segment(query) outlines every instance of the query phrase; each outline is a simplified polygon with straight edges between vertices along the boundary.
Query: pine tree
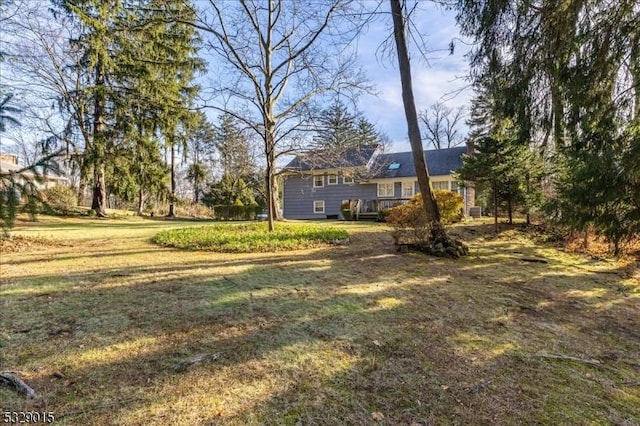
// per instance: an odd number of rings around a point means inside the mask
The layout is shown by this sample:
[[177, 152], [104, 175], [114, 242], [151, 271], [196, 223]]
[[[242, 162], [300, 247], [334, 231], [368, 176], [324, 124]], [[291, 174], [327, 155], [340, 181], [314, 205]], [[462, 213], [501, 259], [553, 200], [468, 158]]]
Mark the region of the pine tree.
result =
[[482, 79], [487, 69], [499, 70], [501, 83], [495, 92], [505, 101], [497, 110], [501, 117], [510, 117], [518, 129], [518, 140], [541, 147], [546, 160], [550, 160], [555, 171], [557, 217], [574, 229], [584, 230], [591, 227], [605, 235], [613, 244], [617, 253], [622, 242], [637, 233], [640, 211], [636, 196], [638, 163], [634, 148], [638, 143], [638, 116], [640, 112], [640, 11], [636, 0], [623, 0], [615, 2], [596, 2], [572, 0], [560, 2], [544, 1], [534, 7], [527, 2], [503, 1], [470, 2], [462, 0], [458, 3], [458, 19], [464, 34], [474, 37], [477, 44], [473, 56], [476, 80]]
[[313, 144], [315, 149], [326, 149], [330, 150], [343, 151], [351, 147], [357, 146], [360, 142], [358, 135], [358, 124], [356, 115], [351, 113], [346, 106], [341, 101], [337, 100], [326, 109], [321, 112], [318, 121], [316, 134], [313, 138]]
[[[122, 1], [106, 2], [95, 0], [60, 0], [59, 6], [78, 21], [79, 35], [72, 45], [84, 53], [82, 62], [78, 64], [85, 76], [92, 75], [92, 82], [86, 86], [91, 114], [85, 109], [76, 112], [77, 126], [85, 137], [85, 149], [81, 170], [90, 170], [93, 175], [93, 208], [100, 217], [106, 214], [106, 188], [119, 186], [106, 183], [106, 179], [121, 179], [123, 186], [126, 179], [113, 175], [107, 176], [105, 171], [117, 169], [119, 173], [130, 172], [147, 183], [139, 182], [139, 187], [150, 186], [149, 176], [156, 176], [158, 157], [148, 144], [155, 142], [157, 150], [160, 136], [172, 148], [179, 139], [179, 129], [190, 121], [189, 107], [198, 88], [191, 83], [195, 72], [203, 67], [203, 62], [194, 56], [197, 50], [195, 31], [189, 23], [195, 20], [194, 10], [189, 4], [156, 0], [149, 0], [133, 5]], [[141, 173], [137, 163], [137, 170], [128, 170], [122, 166], [130, 162], [116, 158], [123, 151], [119, 145], [132, 148], [138, 157], [151, 162], [147, 170], [155, 169], [154, 173]], [[170, 17], [180, 17], [181, 23], [171, 22]], [[139, 209], [142, 205], [142, 191], [139, 195]], [[92, 125], [84, 126], [88, 117]], [[106, 167], [108, 162], [119, 163], [112, 166]]]
[[472, 155], [466, 155], [463, 160], [463, 165], [458, 171], [458, 178], [462, 181], [474, 182], [477, 192], [487, 191], [491, 197], [494, 216], [494, 232], [499, 232], [498, 223], [498, 210], [501, 202], [506, 202], [509, 218], [509, 222], [512, 223], [512, 215], [517, 203], [523, 203], [527, 200], [532, 203], [535, 199], [533, 195], [535, 190], [535, 176], [536, 165], [532, 160], [532, 155], [527, 146], [518, 143], [515, 129], [512, 123], [507, 119], [492, 129], [489, 135], [478, 138], [474, 143]]

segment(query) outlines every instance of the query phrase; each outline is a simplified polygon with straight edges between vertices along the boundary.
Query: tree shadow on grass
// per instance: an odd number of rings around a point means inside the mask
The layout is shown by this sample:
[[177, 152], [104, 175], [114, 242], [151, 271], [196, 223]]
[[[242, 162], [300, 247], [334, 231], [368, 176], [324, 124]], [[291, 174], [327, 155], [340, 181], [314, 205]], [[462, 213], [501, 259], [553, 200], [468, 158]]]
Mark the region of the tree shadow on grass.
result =
[[[413, 254], [397, 256], [380, 236], [373, 245], [358, 247], [356, 237], [349, 248], [331, 248], [304, 254], [283, 254], [270, 257], [129, 268], [105, 268], [86, 274], [74, 274], [61, 280], [75, 283], [72, 288], [36, 306], [27, 298], [7, 298], [6, 305], [14, 315], [32, 308], [33, 324], [44, 322], [50, 327], [23, 333], [16, 329], [19, 315], [8, 330], [12, 337], [4, 365], [30, 371], [30, 384], [48, 397], [50, 406], [67, 424], [144, 423], [202, 424], [219, 423], [276, 423], [365, 424], [380, 421], [391, 424], [432, 423], [577, 423], [605, 418], [614, 421], [640, 415], [633, 404], [640, 396], [634, 388], [622, 385], [638, 373], [638, 291], [629, 285], [626, 271], [605, 275], [582, 271], [564, 272], [545, 264], [521, 265], [517, 259], [503, 259], [503, 270], [489, 265], [490, 256], [458, 262]], [[220, 353], [218, 360], [198, 364], [184, 373], [174, 372], [175, 363], [202, 353]], [[536, 356], [549, 352], [602, 361], [603, 367]], [[35, 279], [45, 282], [57, 277], [42, 275]], [[51, 327], [58, 324], [69, 325], [66, 332]], [[183, 404], [192, 405], [187, 418]], [[34, 277], [21, 281], [28, 288]], [[53, 375], [59, 369], [66, 378]]]

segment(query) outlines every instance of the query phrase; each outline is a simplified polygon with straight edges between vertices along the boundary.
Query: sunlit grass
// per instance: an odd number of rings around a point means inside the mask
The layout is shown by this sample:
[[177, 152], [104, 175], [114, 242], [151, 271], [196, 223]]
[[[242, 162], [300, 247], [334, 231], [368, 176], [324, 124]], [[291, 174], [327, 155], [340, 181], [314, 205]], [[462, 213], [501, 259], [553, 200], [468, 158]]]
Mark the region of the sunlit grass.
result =
[[195, 250], [207, 250], [219, 252], [238, 253], [269, 252], [310, 248], [348, 239], [348, 232], [341, 228], [320, 225], [278, 224], [275, 231], [269, 232], [266, 222], [258, 223], [228, 224], [220, 224], [196, 227], [174, 229], [160, 232], [152, 240], [157, 244], [167, 247]]
[[[516, 228], [497, 238], [481, 230], [485, 223], [464, 224], [452, 230], [468, 242], [473, 255], [460, 260], [435, 259], [417, 253], [399, 254], [393, 249], [386, 225], [371, 223], [291, 222], [299, 226], [337, 227], [349, 232], [349, 245], [323, 245], [304, 250], [269, 253], [218, 253], [159, 247], [149, 240], [163, 230], [203, 226], [202, 222], [147, 220], [133, 217], [116, 220], [39, 218], [37, 223], [21, 222], [15, 233], [52, 241], [17, 252], [4, 252], [0, 258], [0, 369], [15, 371], [47, 400], [47, 409], [56, 412], [57, 424], [191, 425], [196, 424], [525, 424], [632, 424], [640, 415], [637, 338], [640, 314], [640, 288], [635, 267], [608, 259], [593, 260], [536, 243]], [[25, 410], [26, 402], [12, 392], [0, 388], [0, 409]], [[180, 373], [174, 370], [176, 363], [203, 354], [219, 354]], [[561, 359], [546, 359], [539, 354], [554, 354], [602, 362], [596, 365]], [[548, 264], [521, 262], [523, 256], [544, 258]]]

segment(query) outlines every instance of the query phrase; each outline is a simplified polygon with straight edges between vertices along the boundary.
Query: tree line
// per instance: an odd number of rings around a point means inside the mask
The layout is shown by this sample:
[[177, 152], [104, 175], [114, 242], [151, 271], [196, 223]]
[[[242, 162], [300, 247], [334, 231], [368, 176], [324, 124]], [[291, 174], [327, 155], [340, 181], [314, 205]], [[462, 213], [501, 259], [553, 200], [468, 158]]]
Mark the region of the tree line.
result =
[[[174, 214], [177, 186], [176, 168], [184, 161], [194, 200], [230, 204], [239, 199], [265, 205], [271, 230], [278, 215], [277, 163], [282, 157], [312, 147], [339, 154], [349, 140], [380, 143], [386, 138], [365, 118], [333, 100], [336, 94], [347, 99], [370, 88], [364, 75], [356, 66], [352, 43], [374, 15], [359, 2], [338, 0], [309, 4], [278, 1], [203, 2], [150, 0], [104, 2], [97, 0], [53, 0], [49, 2], [3, 1], [0, 58], [12, 71], [11, 87], [2, 86], [4, 100], [13, 91], [30, 94], [20, 100], [25, 120], [46, 136], [36, 147], [41, 157], [62, 151], [73, 176], [78, 176], [79, 193], [90, 190], [94, 212], [104, 216], [109, 193], [136, 202], [140, 213], [152, 197], [162, 197], [170, 203], [169, 214]], [[465, 111], [436, 104], [420, 113], [411, 114], [413, 154], [422, 152], [415, 140], [424, 139], [438, 149], [466, 142], [475, 150], [459, 173], [461, 181], [474, 184], [496, 213], [500, 205], [511, 215], [518, 210], [528, 215], [544, 210], [546, 217], [577, 231], [597, 230], [617, 247], [640, 232], [639, 180], [640, 50], [640, 10], [636, 1], [579, 0], [530, 2], [453, 0], [441, 3], [456, 10], [462, 34], [473, 39], [471, 78], [475, 95], [468, 110], [469, 139], [461, 137], [459, 127]], [[404, 34], [416, 8], [407, 3], [391, 0], [398, 54], [403, 50]], [[404, 83], [409, 83], [408, 58], [399, 64]], [[205, 109], [218, 112], [218, 125], [209, 124]], [[418, 131], [417, 117], [421, 118], [425, 132]], [[428, 175], [420, 187], [429, 188]], [[215, 157], [216, 179], [211, 177]]]
[[[8, 1], [3, 4], [2, 56], [16, 80], [2, 87], [3, 93], [10, 90], [22, 94], [21, 104], [29, 126], [46, 136], [50, 143], [29, 153], [35, 158], [60, 153], [71, 175], [77, 177], [78, 199], [90, 192], [92, 210], [99, 216], [105, 216], [110, 194], [125, 202], [136, 202], [140, 214], [152, 199], [169, 202], [169, 215], [175, 215], [180, 163], [187, 163], [185, 178], [192, 183], [194, 201], [234, 204], [239, 199], [268, 208], [271, 230], [278, 211], [276, 160], [309, 144], [309, 134], [318, 130], [309, 125], [322, 120], [320, 98], [331, 98], [336, 93], [358, 92], [367, 86], [363, 75], [353, 66], [355, 55], [346, 48], [358, 25], [347, 21], [355, 3], [338, 0], [310, 7], [273, 2], [237, 2], [221, 7], [219, 2], [145, 0], [141, 1], [55, 0], [44, 2]], [[218, 111], [219, 126], [210, 124], [204, 109]], [[376, 132], [367, 121], [361, 118], [362, 131]], [[204, 80], [205, 69], [215, 75], [211, 81]]]
[[611, 1], [571, 0], [558, 2], [545, 0], [538, 2], [495, 1], [460, 1], [454, 4], [463, 34], [473, 38], [476, 46], [471, 55], [473, 85], [476, 94], [471, 106], [470, 123], [475, 155], [466, 160], [460, 177], [487, 189], [496, 209], [499, 203], [506, 203], [510, 213], [516, 204], [522, 206], [526, 213], [542, 208], [547, 219], [579, 232], [596, 231], [612, 242], [617, 254], [622, 243], [640, 234], [640, 34], [640, 5], [634, 0]]

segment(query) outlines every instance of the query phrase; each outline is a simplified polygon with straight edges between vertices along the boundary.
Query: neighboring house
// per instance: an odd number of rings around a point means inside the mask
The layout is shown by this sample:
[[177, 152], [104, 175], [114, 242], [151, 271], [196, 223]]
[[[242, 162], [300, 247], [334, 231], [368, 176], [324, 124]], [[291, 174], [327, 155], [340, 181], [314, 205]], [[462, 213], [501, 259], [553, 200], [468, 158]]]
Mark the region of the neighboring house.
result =
[[[34, 173], [31, 171], [24, 171], [21, 176], [18, 177], [17, 182], [24, 184], [27, 180], [31, 181], [38, 190], [42, 190], [61, 184], [66, 184], [68, 180], [67, 178], [60, 176], [50, 171], [49, 172], [40, 174], [41, 182], [38, 182], [34, 177]], [[14, 173], [25, 168], [18, 164], [18, 158], [16, 155], [8, 154], [0, 154], [0, 174]]]
[[[336, 161], [324, 160], [312, 161], [313, 154], [294, 158], [283, 170], [284, 181], [283, 188], [283, 216], [290, 219], [341, 218], [341, 205], [347, 202], [358, 217], [376, 217], [379, 210], [405, 203], [419, 191], [412, 152], [382, 154], [377, 147], [368, 146], [356, 151], [347, 151]], [[473, 188], [460, 188], [451, 174], [462, 165], [462, 155], [467, 152], [466, 146], [447, 149], [425, 151], [427, 166], [434, 190], [450, 190], [458, 193], [464, 198], [464, 213], [468, 216], [470, 207], [474, 206], [475, 194]]]

